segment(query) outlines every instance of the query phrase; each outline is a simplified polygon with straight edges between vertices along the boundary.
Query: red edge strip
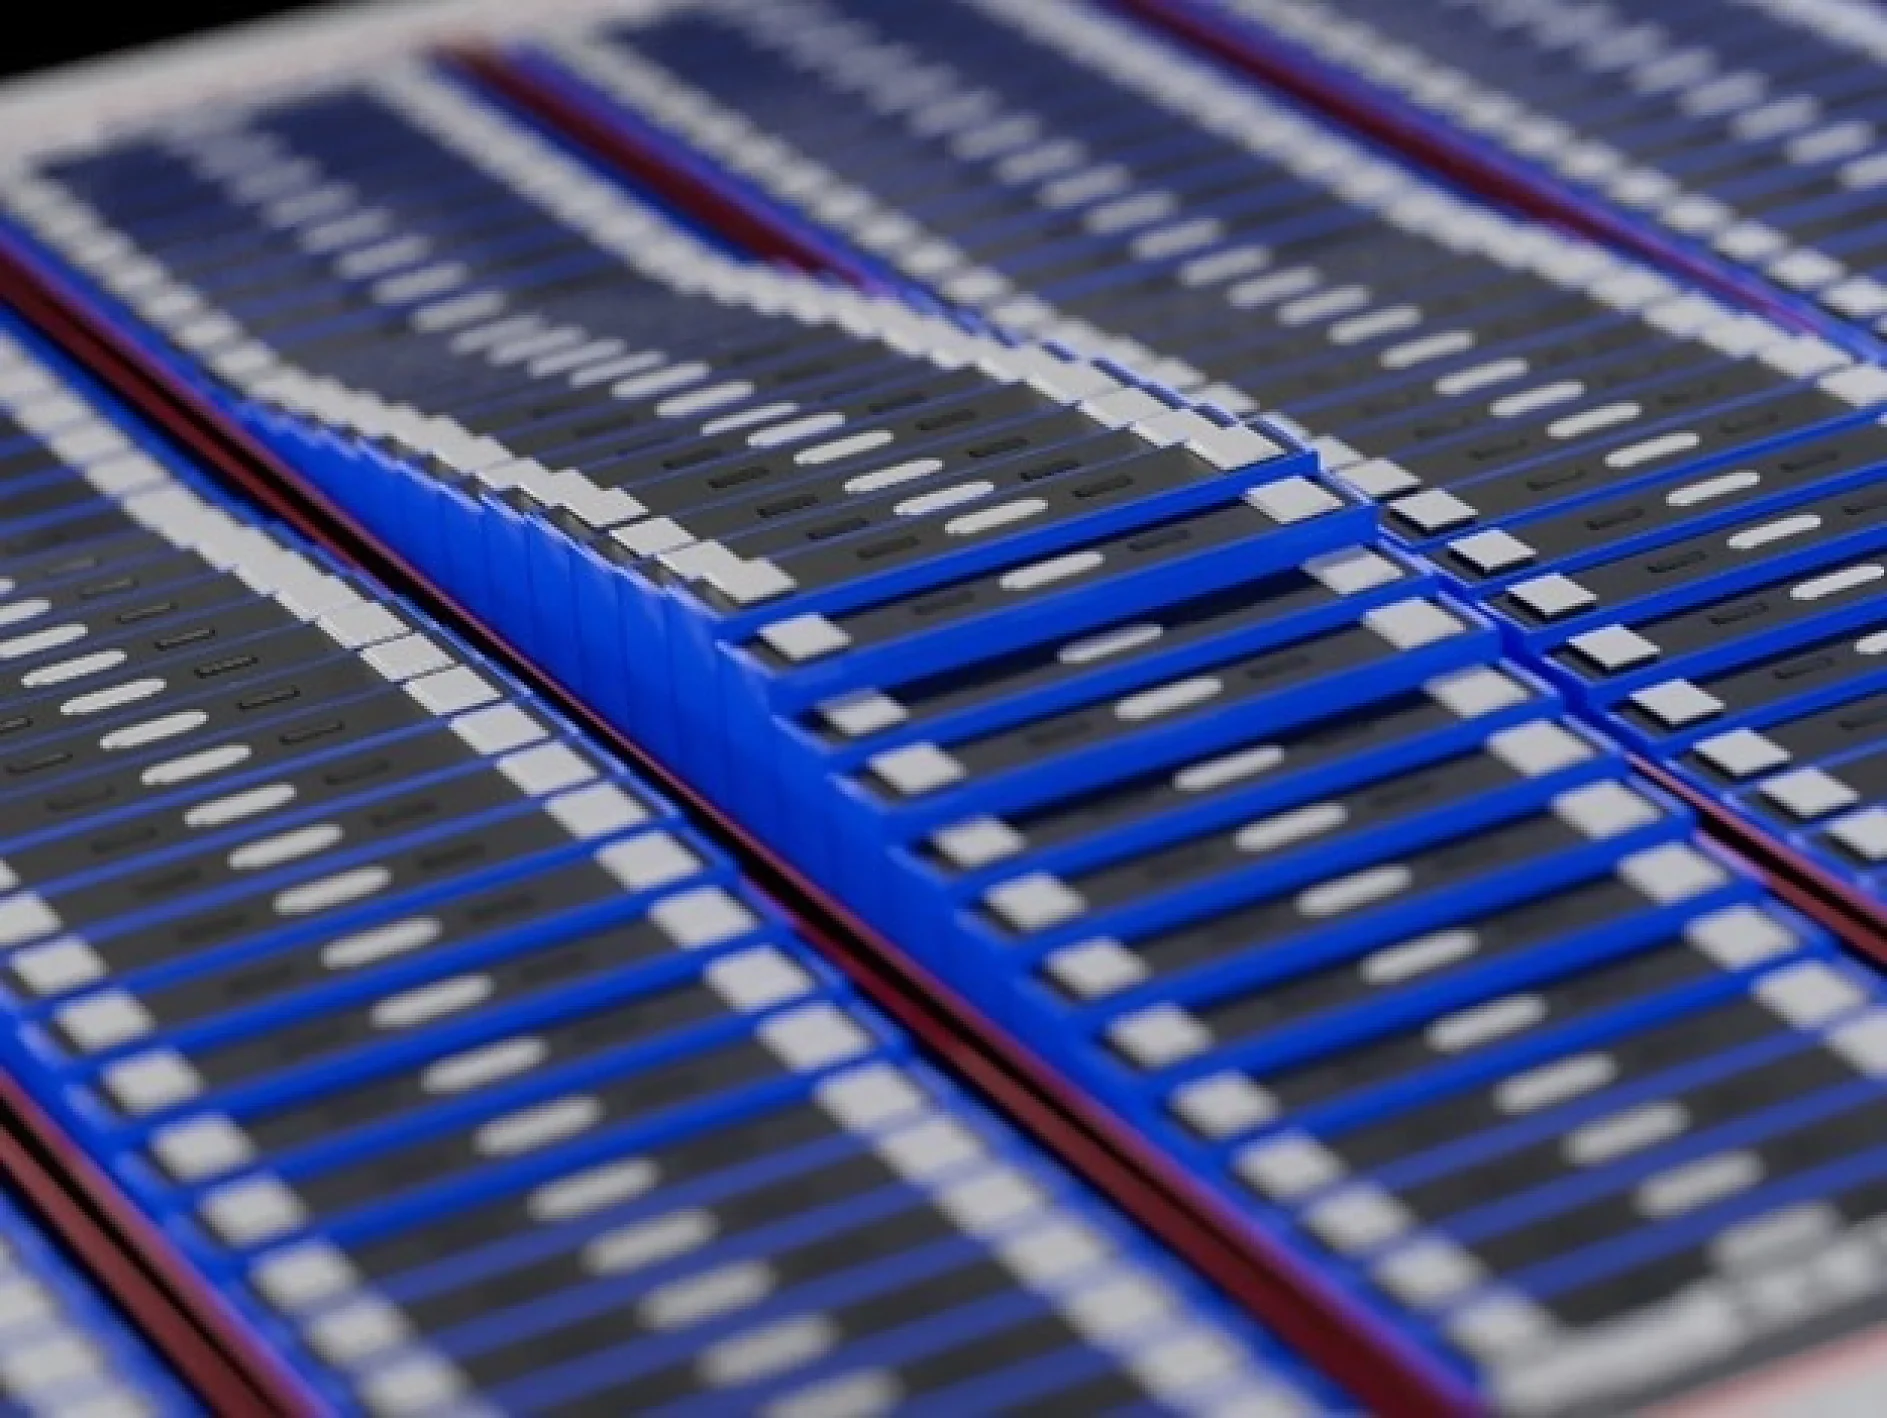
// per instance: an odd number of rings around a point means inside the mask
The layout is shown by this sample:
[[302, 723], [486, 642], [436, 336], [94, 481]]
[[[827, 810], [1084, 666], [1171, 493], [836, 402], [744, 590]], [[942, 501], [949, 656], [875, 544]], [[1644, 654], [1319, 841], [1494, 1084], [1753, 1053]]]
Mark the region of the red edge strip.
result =
[[1661, 765], [1633, 755], [1634, 769], [1688, 804], [1697, 812], [1705, 831], [1755, 873], [1772, 892], [1834, 934], [1847, 948], [1887, 968], [1887, 912], [1882, 905], [1803, 855], [1737, 815]]
[[[288, 466], [129, 341], [93, 318], [85, 300], [57, 276], [0, 249], [0, 295], [129, 404], [225, 481], [287, 524], [415, 598], [610, 745], [698, 818], [807, 938], [867, 995], [977, 1091], [1369, 1409], [1385, 1418], [1464, 1418], [1487, 1410], [1467, 1385], [1408, 1342], [1370, 1322], [1349, 1299], [1302, 1273], [1229, 1206], [1152, 1148], [1115, 1115], [1076, 1090], [938, 978], [859, 922], [754, 838], [562, 688]], [[74, 1181], [164, 1280], [180, 1309], [220, 1342], [231, 1363], [281, 1412], [308, 1412], [304, 1398], [189, 1266], [50, 1118], [31, 1109], [24, 1121], [75, 1173]]]
[[806, 272], [833, 271], [836, 258], [816, 243], [775, 222], [714, 184], [668, 161], [660, 151], [621, 131], [584, 104], [544, 88], [488, 52], [467, 46], [449, 51], [448, 62], [469, 78], [516, 105], [638, 183], [650, 188], [686, 215], [752, 253]]
[[[1499, 204], [1626, 250], [1738, 305], [1753, 306], [1778, 324], [1827, 339], [1832, 331], [1760, 281], [1742, 276], [1647, 233], [1628, 221], [1565, 194], [1543, 182], [1532, 181], [1331, 80], [1327, 62], [1280, 39], [1265, 42], [1235, 34], [1228, 24], [1199, 11], [1194, 0], [1101, 0], [1337, 120], [1341, 124], [1470, 190]], [[1385, 96], [1383, 104], [1400, 104], [1401, 99]]]
[[113, 1182], [69, 1139], [12, 1076], [0, 1074], [0, 1173], [42, 1223], [66, 1248], [213, 1413], [235, 1415], [298, 1415], [315, 1413], [298, 1388], [265, 1357], [234, 1352], [221, 1331], [227, 1319], [179, 1300], [185, 1280], [182, 1265], [152, 1224], [122, 1201]]

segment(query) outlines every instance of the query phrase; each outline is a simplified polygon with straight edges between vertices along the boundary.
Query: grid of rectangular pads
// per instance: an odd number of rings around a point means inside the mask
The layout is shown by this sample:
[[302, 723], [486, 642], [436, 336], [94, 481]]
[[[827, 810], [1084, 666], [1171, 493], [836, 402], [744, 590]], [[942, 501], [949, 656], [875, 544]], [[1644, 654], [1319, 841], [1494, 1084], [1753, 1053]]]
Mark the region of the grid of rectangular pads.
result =
[[[1882, 1107], [1876, 981], [1694, 839], [1690, 822], [1512, 659], [1463, 590], [1510, 617], [1428, 518], [1459, 505], [1481, 535], [1560, 479], [1568, 509], [1643, 487], [1684, 487], [1751, 448], [1870, 434], [1878, 379], [1836, 349], [1712, 307], [1617, 259], [1475, 210], [1079, 6], [797, 4], [670, 6], [634, 43], [553, 46], [592, 85], [762, 179], [903, 273], [1055, 343], [742, 265], [709, 248], [460, 85], [422, 66], [205, 111], [47, 155], [3, 193], [20, 229], [140, 339], [452, 592], [1244, 1212], [1253, 1225], [1513, 1412], [1604, 1411], [1868, 1317], [1884, 1157], [1853, 1145]], [[369, 1291], [320, 1343], [424, 1350], [414, 1383], [492, 1384], [501, 1404], [574, 1404], [583, 1364], [526, 1383], [503, 1311], [482, 1320], [385, 1230], [438, 1201], [424, 1188], [367, 1217], [364, 1200], [434, 1166], [487, 1105], [439, 1104], [438, 1136], [394, 1140], [395, 1074], [324, 1103], [297, 1099], [281, 1060], [374, 1057], [419, 1086], [438, 1059], [417, 1046], [362, 1051], [375, 1001], [306, 958], [278, 981], [168, 970], [92, 922], [104, 899], [48, 887], [34, 893], [83, 943], [23, 950], [41, 1065], [67, 1073], [85, 1126], [143, 1150], [134, 1175], [160, 1205], [194, 1207], [210, 1244], [288, 1256], [262, 1286], [277, 1309]], [[228, 990], [258, 991], [246, 1019], [334, 1000], [317, 1031], [227, 1039], [204, 1011]], [[1525, 394], [1509, 446], [1480, 449], [1440, 396]], [[1077, 151], [1087, 126], [1190, 177], [1161, 195]], [[964, 55], [996, 45], [994, 72], [1055, 114], [953, 86]], [[1353, 268], [1313, 271], [1260, 231], [1277, 210]], [[341, 937], [346, 959], [429, 949], [404, 919]], [[525, 1052], [495, 1043], [469, 1054], [496, 1099], [547, 1095], [506, 1079]], [[421, 992], [457, 1041], [484, 1004]], [[1541, 396], [1540, 371], [1596, 369], [1591, 390]], [[861, 125], [840, 92], [870, 72], [880, 121]], [[571, 1301], [571, 1345], [625, 1321]], [[1832, 632], [1857, 614], [1836, 592], [1798, 621]], [[527, 1139], [570, 1124], [555, 1110], [514, 1114]], [[271, 833], [260, 866], [312, 839]], [[1323, 479], [1298, 427], [1355, 492]], [[801, 102], [808, 73], [829, 79], [828, 103]], [[280, 1249], [302, 1227], [340, 1248]], [[1426, 305], [1388, 299], [1414, 273]], [[1393, 545], [1365, 499], [1389, 502]]]
[[1695, 259], [1756, 277], [1878, 351], [1887, 332], [1887, 253], [1877, 216], [1887, 160], [1878, 139], [1883, 115], [1879, 67], [1887, 57], [1887, 16], [1857, 0], [1666, 0], [1628, 5], [1540, 0], [1344, 0], [1181, 0], [1187, 12], [1231, 25], [1233, 34], [1288, 48], [1291, 62], [1322, 66], [1388, 109], [1522, 181], [1566, 193]]
[[[1023, 1139], [918, 1058], [659, 796], [441, 627], [184, 472], [68, 368], [13, 329], [0, 333], [3, 738], [5, 1060], [328, 1412], [762, 1412], [985, 1411], [1015, 1401], [1121, 1411], [1295, 1415], [1345, 1411], [1344, 1402]], [[0, 1383], [24, 1410], [94, 1415], [196, 1410], [129, 1350], [117, 1380], [99, 1374], [114, 1332], [64, 1279], [1, 1279]], [[85, 1322], [86, 1339], [54, 1334], [58, 1298]], [[32, 1267], [45, 1244], [22, 1232], [10, 1259]]]
[[[704, 0], [525, 50], [525, 69], [589, 106], [611, 107], [717, 158], [729, 190], [795, 220], [823, 223], [889, 274], [1018, 328], [1126, 359], [1235, 410], [1272, 413], [1307, 433], [1338, 480], [1385, 507], [1386, 528], [1504, 626], [1529, 663], [1613, 732], [1879, 899], [1887, 829], [1873, 764], [1887, 745], [1872, 725], [1882, 681], [1887, 493], [1880, 484], [1887, 371], [1548, 228], [1501, 216], [1421, 178], [1218, 69], [1090, 6], [971, 0], [920, 8], [859, 0]], [[1820, 737], [1829, 712], [1847, 728], [1833, 740]]]

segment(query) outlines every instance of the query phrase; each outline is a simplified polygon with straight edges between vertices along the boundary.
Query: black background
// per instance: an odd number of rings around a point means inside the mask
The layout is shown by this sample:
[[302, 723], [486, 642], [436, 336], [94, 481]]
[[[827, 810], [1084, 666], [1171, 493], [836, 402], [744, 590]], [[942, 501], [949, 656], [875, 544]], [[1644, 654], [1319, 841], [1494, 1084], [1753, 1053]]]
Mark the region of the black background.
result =
[[160, 0], [123, 4], [84, 4], [69, 0], [32, 0], [18, 7], [21, 12], [0, 49], [0, 75], [9, 76], [237, 21], [304, 7], [277, 0], [188, 0], [184, 3], [164, 3]]

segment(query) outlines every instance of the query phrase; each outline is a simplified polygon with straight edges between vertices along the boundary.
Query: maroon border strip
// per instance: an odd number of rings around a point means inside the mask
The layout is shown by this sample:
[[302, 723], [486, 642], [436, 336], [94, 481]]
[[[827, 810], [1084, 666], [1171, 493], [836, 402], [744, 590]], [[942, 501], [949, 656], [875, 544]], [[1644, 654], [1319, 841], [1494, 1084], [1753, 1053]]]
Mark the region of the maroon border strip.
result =
[[[1149, 1146], [1115, 1114], [1077, 1091], [951, 988], [868, 928], [536, 667], [395, 552], [128, 339], [94, 319], [85, 301], [57, 277], [0, 249], [0, 296], [86, 366], [112, 390], [231, 485], [304, 534], [419, 600], [611, 746], [699, 818], [802, 932], [875, 1002], [1002, 1111], [1372, 1411], [1388, 1418], [1464, 1418], [1487, 1410], [1467, 1385], [1407, 1341], [1369, 1321], [1347, 1297], [1304, 1273], [1223, 1201]], [[180, 1308], [217, 1340], [274, 1411], [307, 1413], [302, 1396], [180, 1256], [139, 1216], [134, 1204], [89, 1162], [53, 1120], [42, 1114], [26, 1119], [49, 1150], [71, 1164], [89, 1198], [165, 1276]]]
[[214, 1413], [236, 1415], [277, 1415], [294, 1418], [317, 1413], [297, 1384], [261, 1351], [229, 1343], [224, 1333], [232, 1321], [211, 1298], [197, 1305], [188, 1296], [196, 1280], [152, 1223], [125, 1203], [115, 1184], [59, 1127], [12, 1075], [0, 1075], [0, 1173], [19, 1193], [41, 1223], [64, 1244], [115, 1303]]
[[[548, 112], [547, 90], [490, 51], [468, 44], [445, 50], [446, 61], [469, 79], [553, 125], [561, 135], [599, 156], [635, 182], [650, 189], [701, 224], [755, 254], [807, 272], [833, 272], [835, 255], [721, 189], [718, 185], [674, 163], [655, 147], [638, 141], [583, 104], [556, 95], [554, 120]], [[853, 273], [837, 272], [850, 279]]]
[[1667, 768], [1632, 754], [1633, 768], [1695, 809], [1705, 831], [1755, 873], [1772, 892], [1832, 932], [1846, 947], [1887, 968], [1887, 908], [1759, 827], [1738, 816]]

